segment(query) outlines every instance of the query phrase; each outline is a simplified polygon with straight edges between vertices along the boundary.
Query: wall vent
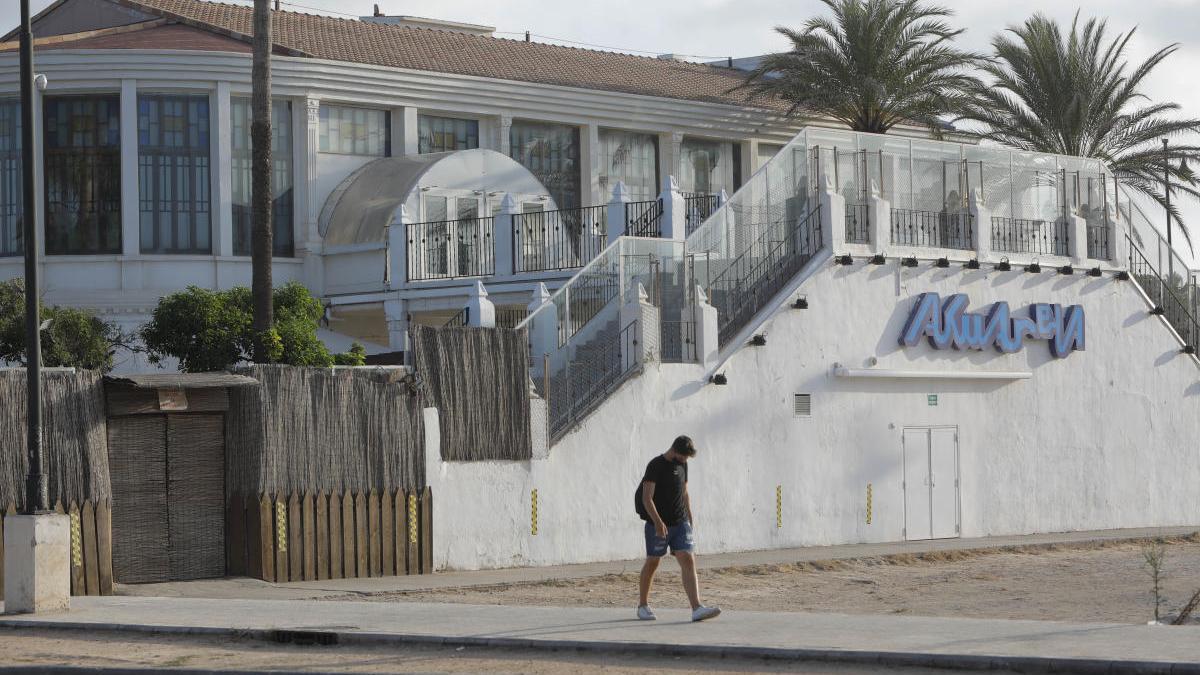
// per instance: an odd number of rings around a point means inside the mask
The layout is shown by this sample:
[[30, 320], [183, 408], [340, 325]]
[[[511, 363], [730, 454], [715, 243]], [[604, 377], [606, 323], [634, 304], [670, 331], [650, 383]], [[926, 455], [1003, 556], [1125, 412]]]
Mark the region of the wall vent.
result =
[[811, 417], [811, 394], [798, 394], [794, 394], [794, 416], [798, 418], [803, 417]]

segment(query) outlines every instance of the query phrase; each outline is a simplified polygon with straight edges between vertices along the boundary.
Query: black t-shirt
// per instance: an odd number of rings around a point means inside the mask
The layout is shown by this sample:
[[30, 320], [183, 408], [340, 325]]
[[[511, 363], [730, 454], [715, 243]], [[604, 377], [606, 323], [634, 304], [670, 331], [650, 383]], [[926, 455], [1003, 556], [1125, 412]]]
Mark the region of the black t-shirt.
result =
[[642, 482], [638, 486], [635, 496], [635, 508], [642, 520], [650, 520], [642, 502], [643, 482], [653, 482], [655, 486], [653, 502], [662, 520], [671, 527], [687, 520], [687, 512], [684, 501], [684, 494], [688, 473], [686, 464], [669, 461], [662, 455], [657, 455], [647, 466]]

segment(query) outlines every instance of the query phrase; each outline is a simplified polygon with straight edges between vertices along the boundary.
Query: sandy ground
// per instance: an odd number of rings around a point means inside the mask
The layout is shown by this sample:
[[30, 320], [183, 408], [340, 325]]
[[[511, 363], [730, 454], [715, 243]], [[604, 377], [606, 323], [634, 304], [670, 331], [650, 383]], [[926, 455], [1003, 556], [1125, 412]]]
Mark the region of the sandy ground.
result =
[[318, 673], [521, 673], [545, 675], [569, 672], [575, 675], [607, 674], [696, 673], [714, 674], [755, 672], [848, 675], [855, 673], [895, 673], [901, 675], [935, 675], [946, 671], [923, 669], [885, 669], [862, 665], [848, 666], [755, 660], [717, 659], [691, 659], [620, 654], [594, 655], [571, 652], [544, 652], [424, 646], [393, 647], [307, 646], [283, 645], [246, 639], [239, 639], [0, 629], [0, 672], [22, 672], [33, 666], [68, 665], [159, 672], [177, 669], [193, 671], [246, 670]]
[[[1154, 618], [1151, 582], [1144, 564], [1142, 542], [1109, 543], [889, 556], [842, 561], [727, 568], [701, 572], [702, 600], [729, 610], [910, 614], [914, 615], [1097, 622], [1144, 623]], [[479, 604], [574, 606], [635, 606], [637, 594], [637, 574], [629, 573], [591, 579], [334, 598], [385, 601], [457, 602]], [[1167, 541], [1165, 561], [1164, 614], [1175, 614], [1200, 587], [1200, 535]], [[667, 559], [660, 568], [651, 598], [651, 606], [687, 607], [675, 562]]]

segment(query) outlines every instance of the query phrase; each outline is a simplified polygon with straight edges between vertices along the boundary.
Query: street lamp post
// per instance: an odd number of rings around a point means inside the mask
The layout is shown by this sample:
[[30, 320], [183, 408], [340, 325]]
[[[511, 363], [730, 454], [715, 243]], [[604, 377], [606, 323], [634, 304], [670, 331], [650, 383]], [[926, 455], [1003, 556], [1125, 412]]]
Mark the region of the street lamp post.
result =
[[23, 180], [23, 195], [22, 216], [25, 271], [27, 410], [27, 443], [28, 465], [24, 511], [29, 514], [49, 511], [48, 481], [43, 469], [40, 381], [41, 362], [39, 292], [37, 260], [38, 246], [38, 230], [35, 213], [36, 198], [34, 172], [34, 114], [33, 39], [31, 27], [29, 0], [21, 0], [20, 62]]

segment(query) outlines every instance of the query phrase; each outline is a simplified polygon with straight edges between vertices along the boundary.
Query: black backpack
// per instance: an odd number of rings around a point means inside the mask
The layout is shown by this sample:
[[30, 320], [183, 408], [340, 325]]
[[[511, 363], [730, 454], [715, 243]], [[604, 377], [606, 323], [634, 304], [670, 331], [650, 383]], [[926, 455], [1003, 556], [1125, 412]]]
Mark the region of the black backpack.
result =
[[635, 510], [639, 517], [643, 520], [649, 521], [649, 517], [645, 509], [642, 497], [643, 495], [643, 482], [639, 480], [635, 493]]

